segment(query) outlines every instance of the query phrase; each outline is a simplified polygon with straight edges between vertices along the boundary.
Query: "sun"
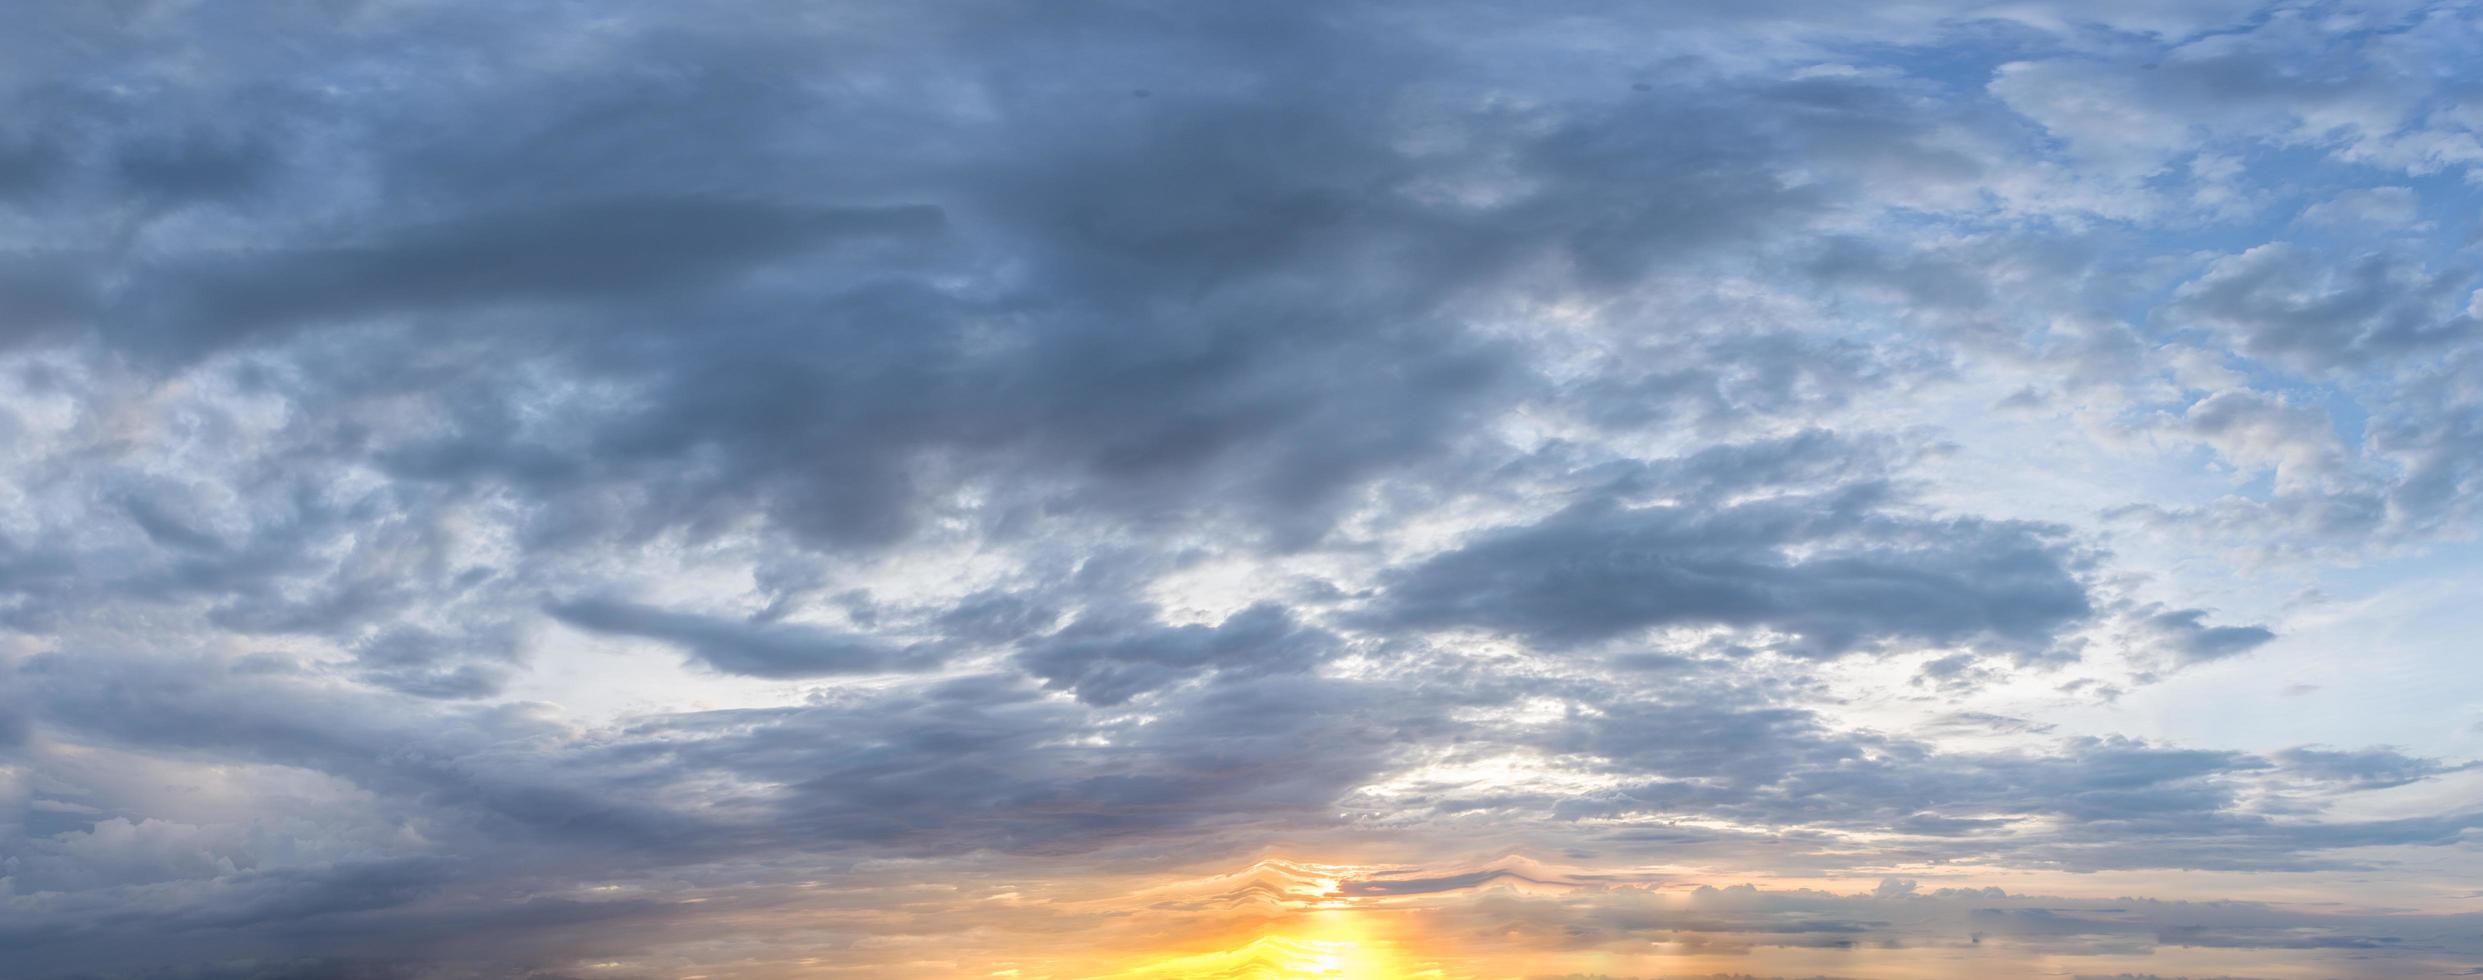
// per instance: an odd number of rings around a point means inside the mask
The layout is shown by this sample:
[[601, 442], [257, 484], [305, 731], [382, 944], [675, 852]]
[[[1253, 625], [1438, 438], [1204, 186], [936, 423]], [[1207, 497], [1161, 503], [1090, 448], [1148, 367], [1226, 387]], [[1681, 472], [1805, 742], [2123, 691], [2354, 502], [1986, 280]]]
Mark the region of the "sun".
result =
[[1400, 942], [1378, 930], [1373, 912], [1345, 909], [1322, 909], [1287, 919], [1278, 931], [1273, 930], [1238, 948], [1155, 959], [1137, 968], [1110, 975], [1116, 980], [1423, 980], [1442, 976], [1439, 970], [1417, 961]]

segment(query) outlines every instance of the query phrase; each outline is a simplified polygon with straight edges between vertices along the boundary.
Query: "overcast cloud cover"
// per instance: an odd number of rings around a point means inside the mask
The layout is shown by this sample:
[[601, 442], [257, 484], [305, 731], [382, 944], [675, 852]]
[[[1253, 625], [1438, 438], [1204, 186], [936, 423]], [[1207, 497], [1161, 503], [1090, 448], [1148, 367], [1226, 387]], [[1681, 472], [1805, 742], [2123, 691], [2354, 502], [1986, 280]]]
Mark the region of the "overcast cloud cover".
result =
[[2105, 976], [2399, 977], [2483, 972], [2483, 550], [2483, 7], [2423, 2], [1314, 2], [31, 0], [0, 30], [0, 976], [38, 978]]

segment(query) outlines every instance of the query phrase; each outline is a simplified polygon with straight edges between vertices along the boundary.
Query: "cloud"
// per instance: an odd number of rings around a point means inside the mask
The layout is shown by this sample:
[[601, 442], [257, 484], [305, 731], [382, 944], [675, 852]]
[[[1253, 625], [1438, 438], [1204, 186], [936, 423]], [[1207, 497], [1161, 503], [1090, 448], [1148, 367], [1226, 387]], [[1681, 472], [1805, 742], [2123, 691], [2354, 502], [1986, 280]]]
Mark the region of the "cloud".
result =
[[563, 622], [589, 631], [649, 638], [680, 647], [703, 664], [723, 672], [761, 677], [784, 678], [927, 670], [938, 666], [938, 657], [930, 652], [891, 646], [863, 635], [792, 623], [754, 623], [669, 611], [655, 607], [607, 599], [582, 599], [552, 604], [545, 611]]
[[2372, 360], [2400, 358], [2473, 339], [2475, 325], [2460, 307], [2475, 284], [2471, 276], [2459, 271], [2432, 272], [2410, 257], [2374, 252], [2338, 264], [2319, 253], [2280, 241], [2214, 260], [2202, 276], [2182, 286], [2167, 312], [2182, 321], [2203, 324], [2225, 332], [2241, 351], [2312, 373], [2359, 366]]
[[147, 333], [128, 339], [131, 345], [164, 354], [231, 342], [242, 334], [296, 326], [308, 321], [348, 322], [511, 303], [580, 301], [611, 305], [741, 273], [768, 260], [840, 238], [919, 235], [937, 231], [941, 215], [929, 207], [808, 208], [720, 198], [647, 197], [580, 202], [398, 230], [375, 243], [235, 256], [205, 256], [160, 272], [127, 321]]
[[1490, 924], [1523, 943], [1550, 943], [1553, 923], [1578, 923], [1566, 941], [1611, 954], [1651, 938], [1726, 949], [1770, 946], [1839, 948], [1858, 962], [1891, 939], [1905, 944], [1887, 954], [1894, 960], [1962, 947], [2003, 955], [2051, 954], [2101, 958], [2182, 946], [2259, 950], [2378, 949], [2439, 941], [2468, 920], [2463, 916], [2387, 917], [2305, 911], [2254, 903], [2200, 903], [2068, 898], [2012, 894], [1996, 889], [1936, 888], [1891, 880], [1880, 889], [1844, 894], [1825, 890], [1701, 886], [1670, 897], [1632, 888], [1533, 895], [1510, 890], [1474, 896], [1442, 908], [1442, 917], [1462, 925]]
[[[0, 43], [0, 886], [0, 944], [28, 977], [536, 976], [1096, 975], [1098, 951], [1207, 947], [1322, 904], [1393, 911], [1441, 938], [1441, 973], [1672, 971], [1649, 951], [1741, 956], [1753, 973], [1916, 953], [2084, 958], [2105, 972], [2245, 951], [2336, 973], [2475, 961], [2470, 918], [2211, 900], [2276, 871], [2363, 908], [2443, 893], [2483, 823], [2448, 792], [2470, 753], [2384, 711], [2323, 718], [2314, 702], [2386, 703], [2456, 622], [2397, 613], [2472, 577], [2454, 548], [2483, 501], [2483, 361], [2454, 177], [2483, 160], [2465, 78], [2473, 12], [2220, 4], [1482, 5], [744, 4], [34, 4]], [[2228, 669], [2149, 686], [2118, 674], [2292, 654], [2275, 632], [2344, 631], [2320, 616], [2391, 618], [2379, 668], [2327, 677], [2278, 738], [2224, 696], [2161, 702]], [[2086, 893], [2100, 871], [2133, 898], [2024, 897], [1946, 884], [1966, 868]], [[2347, 597], [2313, 616], [2274, 604], [2311, 579]]]
[[1865, 482], [1825, 493], [1793, 494], [1720, 506], [1579, 504], [1532, 524], [1486, 530], [1460, 546], [1391, 574], [1371, 621], [1397, 628], [1481, 627], [1556, 646], [1621, 638], [1651, 628], [1681, 625], [1772, 629], [1791, 635], [1783, 647], [1806, 656], [1834, 656], [1883, 644], [1910, 642], [1933, 646], [1981, 644], [2028, 653], [2040, 652], [2092, 608], [2073, 570], [2078, 560], [2037, 525], [1902, 516], [1882, 510], [1883, 490]]
[[1111, 614], [1085, 616], [1034, 643], [1018, 658], [1021, 665], [1052, 687], [1073, 690], [1083, 702], [1108, 706], [1196, 674], [1212, 671], [1224, 677], [1303, 671], [1313, 667], [1338, 645], [1334, 636], [1298, 625], [1285, 608], [1264, 602], [1234, 614], [1217, 625], [1164, 626], [1149, 622], [1133, 623]]
[[2145, 618], [2144, 625], [2157, 642], [2169, 648], [2177, 667], [2218, 660], [2246, 653], [2273, 640], [2276, 634], [2263, 626], [2207, 626], [2201, 622], [2208, 612], [2198, 609], [2161, 611]]
[[2401, 186], [2386, 186], [2348, 191], [2305, 208], [2298, 219], [2308, 225], [2367, 224], [2384, 228], [2417, 230], [2421, 225], [2420, 199], [2413, 189]]
[[2274, 757], [2290, 771], [2311, 779], [2347, 784], [2359, 788], [2387, 788], [2473, 768], [2475, 764], [2450, 765], [2438, 760], [2407, 756], [2392, 749], [2376, 748], [2357, 751], [2343, 751], [2306, 746], [2278, 752]]

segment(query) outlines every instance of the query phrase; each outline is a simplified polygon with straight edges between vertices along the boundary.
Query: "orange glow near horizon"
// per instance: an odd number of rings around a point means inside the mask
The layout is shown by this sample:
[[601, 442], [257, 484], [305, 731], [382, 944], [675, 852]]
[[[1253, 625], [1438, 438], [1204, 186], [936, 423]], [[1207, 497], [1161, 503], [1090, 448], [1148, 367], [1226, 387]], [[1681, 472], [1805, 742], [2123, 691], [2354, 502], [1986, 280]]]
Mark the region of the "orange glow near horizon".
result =
[[1392, 935], [1377, 921], [1383, 913], [1343, 909], [1323, 909], [1271, 922], [1269, 932], [1232, 949], [1144, 958], [1140, 964], [1108, 975], [1115, 980], [1204, 980], [1227, 977], [1236, 980], [1396, 980], [1446, 977], [1437, 966], [1419, 962], [1400, 938]]
[[[1236, 868], [1113, 882], [1109, 877], [1071, 877], [1009, 887], [971, 946], [940, 944], [957, 933], [890, 931], [876, 961], [907, 966], [882, 974], [1052, 980], [1503, 980], [1531, 976], [1841, 975], [1923, 980], [2013, 975], [2234, 973], [2295, 980], [2338, 975], [2346, 956], [2161, 944], [2065, 943], [2048, 934], [2010, 935], [2007, 920], [1979, 923], [1969, 906], [2012, 903], [2042, 910], [2043, 922], [2104, 937], [2135, 926], [2128, 903], [2059, 879], [2010, 878], [2009, 896], [1937, 897], [1930, 893], [1987, 879], [1966, 873], [1879, 895], [1878, 879], [1794, 879], [1636, 867], [1565, 866], [1505, 853], [1498, 858], [1425, 867], [1311, 862], [1272, 857]], [[852, 976], [852, 962], [813, 961], [845, 972], [794, 975]]]

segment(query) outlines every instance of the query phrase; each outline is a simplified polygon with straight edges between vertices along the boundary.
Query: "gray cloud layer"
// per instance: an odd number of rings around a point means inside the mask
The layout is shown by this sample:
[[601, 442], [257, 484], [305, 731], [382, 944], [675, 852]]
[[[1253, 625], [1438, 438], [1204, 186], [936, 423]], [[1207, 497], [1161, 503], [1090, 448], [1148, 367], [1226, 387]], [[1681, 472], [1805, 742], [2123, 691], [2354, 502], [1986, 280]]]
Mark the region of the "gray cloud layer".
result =
[[[246, 4], [206, 7], [37, 3], [0, 54], [0, 939], [25, 977], [560, 976], [608, 959], [644, 975], [780, 976], [794, 960], [762, 926], [823, 880], [885, 918], [938, 918], [913, 891], [982, 876], [1147, 873], [1285, 844], [1541, 852], [1806, 875], [1965, 865], [2033, 872], [2332, 872], [2469, 849], [2483, 810], [2357, 803], [2471, 771], [2437, 750], [2337, 743], [2244, 751], [2050, 726], [1953, 705], [1917, 731], [1855, 720], [1835, 671], [1879, 671], [1939, 700], [2020, 684], [2075, 702], [2264, 654], [2284, 632], [2115, 554], [2117, 530], [2194, 537], [2259, 556], [2376, 557], [2471, 533], [2483, 475], [2473, 257], [2451, 185], [2483, 159], [2454, 67], [2470, 11], [2381, 12], [1886, 4], [1859, 7], [1305, 4]], [[1498, 867], [1346, 883], [1357, 898], [1482, 893], [1458, 927], [1616, 947], [1659, 934], [1741, 949], [1974, 933], [2066, 948], [2473, 949], [2470, 916], [2325, 915], [2278, 906], [1703, 890], [1680, 913]], [[2141, 485], [2073, 523], [1942, 465], [1960, 431], [2013, 412], [2115, 453], [2151, 440], [2233, 474], [2231, 494], [2158, 498]], [[885, 972], [873, 928], [844, 926], [803, 940]], [[1550, 776], [1466, 779], [1517, 760]]]

